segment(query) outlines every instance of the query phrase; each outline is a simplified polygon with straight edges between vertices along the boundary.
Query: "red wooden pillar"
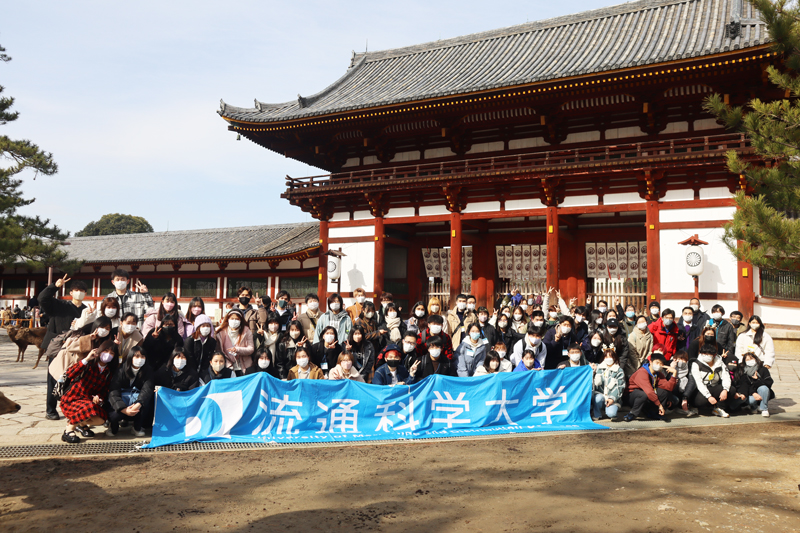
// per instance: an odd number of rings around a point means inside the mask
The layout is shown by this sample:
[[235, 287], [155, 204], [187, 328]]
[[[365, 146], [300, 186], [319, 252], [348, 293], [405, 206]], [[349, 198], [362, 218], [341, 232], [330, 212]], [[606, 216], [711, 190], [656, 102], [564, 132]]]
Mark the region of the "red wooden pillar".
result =
[[547, 211], [546, 244], [547, 248], [546, 273], [546, 279], [547, 287], [559, 288], [559, 274], [558, 270], [559, 260], [559, 229], [558, 212], [556, 206], [548, 206]]
[[377, 215], [374, 219], [375, 236], [374, 261], [374, 298], [379, 298], [384, 289], [384, 268], [385, 246], [384, 217]]
[[318, 278], [318, 295], [320, 300], [319, 305], [320, 311], [326, 311], [328, 278], [327, 277], [327, 264], [329, 256], [324, 255], [328, 250], [328, 219], [321, 219], [319, 227], [320, 229], [320, 236], [319, 240], [321, 248], [319, 257]]
[[486, 256], [490, 256], [493, 260], [494, 256], [489, 250], [489, 245], [485, 242], [486, 236], [484, 233], [479, 236], [481, 242], [473, 246], [473, 276], [471, 292], [476, 298], [477, 306], [485, 306], [490, 309], [488, 296], [487, 298], [487, 279], [488, 277]]
[[451, 212], [450, 221], [451, 235], [450, 246], [451, 244], [450, 257], [450, 303], [451, 307], [455, 305], [456, 301], [456, 296], [461, 293], [462, 288], [461, 284], [462, 268], [462, 221], [460, 212]]
[[739, 311], [741, 311], [744, 317], [744, 321], [754, 314], [754, 285], [753, 269], [752, 265], [746, 262], [737, 261], [737, 266], [738, 272], [737, 276], [738, 284], [738, 293]]
[[660, 242], [659, 205], [658, 201], [648, 201], [646, 205], [646, 232], [647, 252], [646, 256], [647, 264], [647, 285], [648, 301], [661, 301], [660, 284]]

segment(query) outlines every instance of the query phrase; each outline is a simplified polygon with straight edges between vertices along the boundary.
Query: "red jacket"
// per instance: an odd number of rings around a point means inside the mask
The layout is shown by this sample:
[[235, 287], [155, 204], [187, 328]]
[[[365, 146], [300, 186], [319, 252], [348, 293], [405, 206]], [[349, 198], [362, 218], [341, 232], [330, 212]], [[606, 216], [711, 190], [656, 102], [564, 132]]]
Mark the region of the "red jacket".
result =
[[648, 327], [654, 338], [653, 345], [660, 344], [664, 346], [664, 356], [669, 361], [676, 351], [677, 339], [679, 333], [677, 325], [673, 322], [668, 330], [665, 329], [663, 322], [663, 318], [660, 318], [656, 321], [651, 323]]
[[672, 392], [677, 382], [674, 374], [669, 380], [665, 379], [663, 373], [659, 372], [656, 376], [652, 376], [649, 369], [649, 362], [644, 365], [631, 375], [628, 386], [628, 393], [637, 390], [642, 390], [646, 393], [648, 397], [656, 406], [660, 406], [660, 402], [654, 389], [657, 388]]

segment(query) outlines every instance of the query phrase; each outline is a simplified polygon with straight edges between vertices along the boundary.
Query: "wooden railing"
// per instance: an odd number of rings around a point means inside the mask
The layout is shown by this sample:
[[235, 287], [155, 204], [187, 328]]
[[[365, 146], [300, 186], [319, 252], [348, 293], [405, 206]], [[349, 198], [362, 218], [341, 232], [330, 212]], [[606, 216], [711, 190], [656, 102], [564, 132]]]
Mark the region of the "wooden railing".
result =
[[793, 300], [800, 300], [800, 272], [794, 271], [765, 269], [761, 269], [760, 274], [762, 296], [771, 298]]
[[606, 161], [632, 161], [642, 158], [697, 153], [717, 153], [721, 155], [728, 150], [741, 150], [749, 148], [750, 142], [743, 133], [727, 133], [718, 135], [656, 141], [567, 149], [440, 162], [421, 162], [417, 164], [369, 169], [297, 178], [286, 176], [287, 192], [312, 188], [354, 184], [364, 184], [384, 180], [452, 175], [467, 175], [490, 171], [514, 171], [535, 170], [539, 167], [548, 167]]

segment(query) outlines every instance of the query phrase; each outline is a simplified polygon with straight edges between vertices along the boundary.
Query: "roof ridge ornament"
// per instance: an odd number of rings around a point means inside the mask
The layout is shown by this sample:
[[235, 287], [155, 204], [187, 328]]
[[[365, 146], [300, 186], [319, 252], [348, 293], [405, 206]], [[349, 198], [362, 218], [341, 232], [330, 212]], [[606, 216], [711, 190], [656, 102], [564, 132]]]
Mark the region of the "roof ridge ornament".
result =
[[743, 0], [732, 0], [730, 22], [725, 25], [725, 36], [731, 39], [735, 39], [741, 35], [741, 31], [742, 23], [741, 23], [743, 7]]

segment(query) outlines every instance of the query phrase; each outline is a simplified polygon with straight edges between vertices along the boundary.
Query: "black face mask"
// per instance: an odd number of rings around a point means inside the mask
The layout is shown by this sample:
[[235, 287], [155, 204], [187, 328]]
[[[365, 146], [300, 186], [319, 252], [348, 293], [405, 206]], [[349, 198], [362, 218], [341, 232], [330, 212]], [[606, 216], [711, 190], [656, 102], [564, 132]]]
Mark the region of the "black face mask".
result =
[[240, 297], [239, 300], [240, 304], [244, 306], [250, 305], [249, 304], [252, 298], [248, 297]]
[[173, 326], [163, 326], [161, 329], [164, 334], [170, 335], [175, 331], [175, 327]]
[[400, 363], [400, 361], [396, 359], [388, 360], [387, 358], [386, 363], [389, 367], [394, 368], [398, 367]]
[[741, 321], [737, 319], [732, 319], [730, 320], [732, 325], [737, 327], [740, 325]]
[[715, 343], [715, 337], [713, 336], [705, 336], [705, 338], [704, 338], [706, 343]]

